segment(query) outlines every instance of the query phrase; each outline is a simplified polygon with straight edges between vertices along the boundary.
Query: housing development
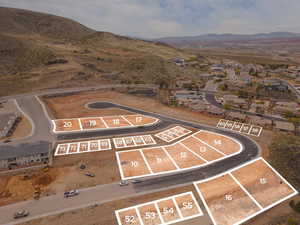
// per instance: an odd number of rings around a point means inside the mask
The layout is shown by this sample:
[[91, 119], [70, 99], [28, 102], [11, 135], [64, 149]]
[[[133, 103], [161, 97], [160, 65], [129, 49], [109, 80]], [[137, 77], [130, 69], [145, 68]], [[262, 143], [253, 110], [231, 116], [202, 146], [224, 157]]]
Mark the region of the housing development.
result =
[[291, 33], [273, 33], [262, 35], [244, 35], [213, 34], [194, 37], [171, 37], [145, 40], [96, 31], [69, 19], [21, 9], [0, 7], [0, 43], [0, 56], [6, 57], [0, 61], [0, 88], [0, 224], [7, 225], [168, 225], [172, 224], [187, 225], [296, 225], [300, 223], [300, 62], [299, 35]]

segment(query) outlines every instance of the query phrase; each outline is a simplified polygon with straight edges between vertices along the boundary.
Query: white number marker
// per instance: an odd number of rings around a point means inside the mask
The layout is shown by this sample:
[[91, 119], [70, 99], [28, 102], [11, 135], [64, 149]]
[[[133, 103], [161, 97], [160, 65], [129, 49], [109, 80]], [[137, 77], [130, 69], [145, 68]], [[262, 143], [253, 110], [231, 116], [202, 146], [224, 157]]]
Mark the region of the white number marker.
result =
[[157, 163], [162, 163], [162, 159], [157, 157], [156, 159]]
[[133, 216], [125, 216], [125, 221], [126, 223], [130, 223], [131, 224], [136, 222], [135, 219], [135, 217]]
[[172, 208], [164, 207], [163, 209], [163, 213], [164, 215], [169, 214], [174, 214], [174, 209]]
[[187, 158], [187, 153], [185, 152], [181, 152], [180, 155], [181, 158]]
[[192, 209], [193, 207], [193, 203], [191, 202], [183, 202], [183, 209]]
[[118, 119], [114, 119], [113, 122], [114, 125], [119, 125], [120, 124], [120, 120]]
[[222, 141], [220, 140], [215, 139], [214, 142], [215, 145], [221, 145], [222, 143]]
[[205, 151], [206, 153], [207, 149], [205, 146], [201, 146], [200, 148], [200, 152], [204, 153]]
[[64, 122], [64, 123], [63, 127], [66, 128], [71, 128], [72, 126], [72, 122]]
[[138, 123], [142, 122], [142, 117], [136, 117], [136, 123]]
[[139, 164], [137, 161], [131, 161], [131, 167], [136, 167], [134, 168], [138, 167], [138, 163]]
[[89, 126], [92, 127], [96, 126], [96, 121], [94, 120], [89, 120]]
[[267, 184], [267, 179], [265, 178], [261, 178], [260, 181], [261, 184]]
[[156, 213], [154, 212], [146, 212], [145, 215], [145, 219], [150, 220], [154, 220], [156, 217]]
[[230, 201], [234, 199], [233, 198], [232, 195], [225, 195], [225, 199], [226, 201]]

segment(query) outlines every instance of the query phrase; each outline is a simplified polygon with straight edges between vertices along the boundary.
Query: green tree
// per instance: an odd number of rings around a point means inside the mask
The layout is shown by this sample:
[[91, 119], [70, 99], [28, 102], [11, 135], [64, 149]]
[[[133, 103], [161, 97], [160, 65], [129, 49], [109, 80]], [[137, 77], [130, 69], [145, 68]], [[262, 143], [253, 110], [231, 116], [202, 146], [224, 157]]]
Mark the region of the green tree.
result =
[[224, 104], [224, 106], [223, 106], [225, 110], [230, 110], [231, 109], [231, 105], [229, 104]]

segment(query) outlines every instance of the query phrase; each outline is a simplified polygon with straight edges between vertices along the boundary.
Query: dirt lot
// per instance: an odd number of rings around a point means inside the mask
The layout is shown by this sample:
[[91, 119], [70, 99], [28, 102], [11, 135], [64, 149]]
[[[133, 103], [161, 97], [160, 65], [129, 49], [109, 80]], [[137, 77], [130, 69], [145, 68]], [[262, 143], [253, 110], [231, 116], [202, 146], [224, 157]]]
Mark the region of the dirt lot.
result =
[[209, 207], [212, 214], [217, 223], [218, 224], [227, 225], [231, 225], [236, 223], [242, 220], [260, 210], [250, 198], [230, 176], [227, 174], [221, 177], [202, 183], [198, 184], [198, 186]]
[[214, 117], [204, 116], [198, 113], [188, 111], [181, 108], [175, 108], [169, 107], [160, 103], [154, 99], [134, 96], [132, 95], [128, 95], [117, 92], [109, 91], [104, 92], [98, 91], [96, 92], [85, 92], [73, 95], [62, 97], [49, 98], [44, 100], [48, 106], [51, 110], [54, 117], [58, 119], [67, 118], [72, 118], [92, 116], [118, 115], [123, 114], [130, 114], [129, 112], [117, 109], [89, 109], [85, 107], [85, 104], [90, 102], [97, 101], [112, 101], [120, 104], [138, 108], [141, 109], [152, 112], [156, 112], [183, 119], [197, 121], [207, 124], [216, 125], [219, 119]]
[[[62, 156], [57, 157], [54, 161], [53, 167], [48, 170], [47, 172], [39, 171], [24, 174], [16, 176], [5, 177], [1, 177], [0, 182], [0, 205], [5, 205], [14, 202], [29, 199], [33, 197], [35, 186], [40, 186], [42, 194], [42, 196], [76, 188], [81, 188], [115, 182], [120, 180], [119, 172], [114, 151], [104, 151], [102, 152], [95, 152], [91, 153]], [[95, 177], [91, 178], [84, 175], [87, 171], [95, 174]], [[87, 168], [83, 170], [79, 169], [81, 164], [87, 165]], [[24, 175], [29, 174], [29, 179], [24, 179]]]
[[[68, 96], [51, 98], [43, 98], [44, 102], [45, 101], [52, 113], [54, 118], [52, 119], [60, 119], [73, 118], [105, 116], [120, 115], [124, 115], [135, 114], [124, 110], [114, 108], [106, 109], [90, 109], [86, 107], [86, 104], [90, 102], [102, 100], [114, 99], [113, 97], [115, 92], [85, 92], [87, 93], [82, 93]], [[106, 95], [109, 98], [105, 98]]]
[[265, 208], [282, 199], [294, 193], [294, 192], [277, 174], [272, 171], [273, 170], [261, 160], [259, 160], [252, 164], [246, 166], [232, 173], [247, 190], [258, 202], [261, 206]]
[[241, 150], [239, 143], [232, 139], [225, 136], [220, 135], [213, 133], [204, 131], [198, 132], [200, 133], [195, 134], [195, 138], [196, 137], [213, 147], [217, 149], [227, 155], [230, 155], [235, 153]]
[[[114, 214], [114, 210], [125, 208], [152, 201], [178, 194], [186, 192], [193, 191], [194, 195], [200, 204], [201, 202], [194, 188], [190, 185], [191, 186], [187, 186], [166, 191], [149, 194], [138, 197], [124, 199], [107, 203], [96, 207], [90, 207], [83, 209], [61, 214], [60, 216], [51, 216], [40, 219], [38, 219], [25, 223], [20, 223], [20, 225], [71, 225], [69, 224], [76, 225], [117, 225], [117, 221]], [[210, 223], [206, 213], [204, 216], [189, 220], [185, 222], [181, 222], [180, 225], [200, 225], [198, 224], [209, 225]], [[205, 211], [203, 205], [199, 204], [202, 210]]]

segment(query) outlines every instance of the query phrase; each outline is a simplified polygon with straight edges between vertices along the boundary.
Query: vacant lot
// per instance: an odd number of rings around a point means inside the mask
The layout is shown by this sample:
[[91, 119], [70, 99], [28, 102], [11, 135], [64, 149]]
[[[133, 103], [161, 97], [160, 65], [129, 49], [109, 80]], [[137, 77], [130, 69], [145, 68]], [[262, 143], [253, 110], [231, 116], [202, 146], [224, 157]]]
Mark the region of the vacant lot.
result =
[[[41, 196], [61, 192], [72, 189], [88, 187], [103, 184], [115, 182], [120, 180], [120, 178], [114, 151], [95, 152], [91, 153], [62, 156], [54, 158], [54, 164], [47, 172], [41, 171], [30, 172], [15, 176], [5, 177], [1, 177], [0, 182], [0, 206], [14, 202], [32, 198], [35, 190], [38, 186], [41, 190]], [[91, 178], [84, 175], [87, 172], [95, 173], [95, 177]], [[86, 169], [82, 170], [80, 168], [81, 163], [82, 164], [86, 165]]]
[[[51, 216], [40, 219], [34, 220], [26, 223], [22, 223], [19, 225], [52, 225], [56, 224], [63, 225], [83, 225], [117, 225], [117, 221], [114, 212], [115, 210], [125, 208], [152, 201], [178, 194], [186, 192], [193, 191], [195, 196], [200, 204], [199, 198], [197, 194], [192, 185], [189, 186], [187, 186], [166, 191], [149, 194], [138, 197], [124, 199], [103, 204], [96, 207], [90, 207], [83, 209], [61, 214], [58, 216]], [[182, 225], [196, 225], [198, 224], [209, 225], [210, 223], [209, 219], [206, 213], [204, 216], [200, 217], [180, 223]], [[204, 207], [201, 203], [200, 206], [204, 212]]]

